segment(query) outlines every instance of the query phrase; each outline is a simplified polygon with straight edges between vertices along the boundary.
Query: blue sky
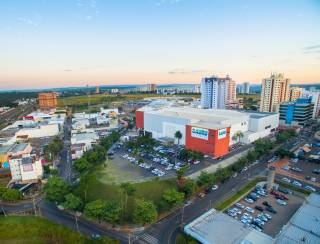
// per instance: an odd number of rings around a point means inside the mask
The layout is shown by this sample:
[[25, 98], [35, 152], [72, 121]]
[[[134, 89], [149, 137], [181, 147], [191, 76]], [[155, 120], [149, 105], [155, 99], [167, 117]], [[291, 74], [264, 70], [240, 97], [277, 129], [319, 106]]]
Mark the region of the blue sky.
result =
[[312, 0], [253, 1], [237, 0], [232, 1], [202, 0], [39, 0], [1, 0], [0, 5], [0, 88], [54, 87], [58, 86], [148, 83], [191, 83], [200, 82], [201, 77], [214, 74], [221, 76], [228, 74], [238, 82], [249, 81], [258, 83], [272, 71], [284, 73], [295, 82], [320, 82], [320, 1]]

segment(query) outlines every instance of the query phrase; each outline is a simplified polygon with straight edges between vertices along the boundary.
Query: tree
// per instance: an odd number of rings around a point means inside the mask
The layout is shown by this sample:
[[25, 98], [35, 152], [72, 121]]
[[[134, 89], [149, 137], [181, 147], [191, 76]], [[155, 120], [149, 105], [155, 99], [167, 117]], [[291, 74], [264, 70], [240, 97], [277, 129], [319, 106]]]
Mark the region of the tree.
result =
[[232, 139], [235, 140], [237, 140], [239, 144], [240, 140], [244, 137], [244, 135], [242, 131], [238, 131], [233, 135]]
[[106, 202], [103, 200], [100, 199], [87, 203], [84, 210], [84, 214], [88, 217], [94, 219], [103, 220], [105, 216]]
[[197, 186], [195, 182], [196, 181], [191, 180], [187, 180], [185, 183], [180, 189], [185, 195], [186, 197], [190, 197], [191, 196], [195, 193]]
[[282, 148], [278, 150], [277, 150], [275, 154], [281, 158], [287, 157], [292, 158], [294, 157], [294, 153], [288, 150], [282, 149]]
[[214, 181], [213, 174], [211, 174], [206, 171], [201, 171], [200, 175], [197, 180], [197, 184], [200, 186], [207, 186], [214, 183]]
[[45, 146], [44, 150], [45, 158], [47, 161], [51, 161], [55, 159], [58, 155], [59, 153], [63, 148], [63, 142], [59, 137], [55, 137], [51, 143]]
[[106, 202], [104, 211], [104, 215], [103, 218], [107, 221], [113, 223], [117, 222], [120, 218], [121, 214], [121, 210], [122, 210], [121, 206], [119, 202]]
[[64, 208], [71, 210], [81, 210], [83, 206], [82, 200], [78, 197], [74, 195], [71, 193], [70, 193], [65, 196], [65, 202], [63, 204]]
[[6, 190], [2, 190], [1, 197], [3, 200], [8, 201], [16, 201], [21, 199], [21, 193], [20, 191], [16, 189], [4, 188]]
[[46, 195], [46, 199], [49, 201], [53, 202], [57, 201], [58, 202], [63, 202], [64, 198], [65, 195], [69, 193], [69, 188], [70, 188], [67, 182], [61, 178], [56, 176], [52, 176], [54, 177], [50, 177], [44, 187], [44, 191]]
[[182, 133], [180, 131], [176, 131], [174, 135], [174, 136], [178, 141], [177, 145], [178, 144], [179, 146], [180, 142], [181, 138], [182, 140]]
[[128, 182], [127, 182], [120, 184], [120, 187], [122, 191], [125, 196], [125, 200], [123, 205], [124, 210], [124, 214], [126, 214], [126, 210], [128, 198], [128, 196], [130, 196], [134, 195], [134, 194], [136, 190], [135, 186]]
[[135, 208], [132, 216], [135, 223], [139, 223], [143, 224], [152, 223], [156, 221], [157, 217], [158, 216], [156, 207], [151, 201], [147, 201], [143, 199], [137, 199], [135, 202]]
[[177, 178], [179, 185], [183, 182], [181, 182], [182, 180], [184, 175], [188, 169], [189, 167], [190, 166], [186, 165], [180, 168], [180, 169], [176, 171]]
[[247, 154], [247, 158], [249, 162], [251, 162], [257, 159], [258, 155], [254, 150], [250, 150]]
[[91, 169], [92, 167], [92, 163], [91, 165], [85, 157], [82, 157], [78, 159], [74, 162], [73, 167], [74, 169], [80, 173], [82, 173]]
[[184, 193], [182, 192], [178, 192], [176, 189], [172, 188], [173, 189], [168, 189], [164, 191], [162, 197], [162, 201], [170, 208], [175, 206], [183, 202], [184, 198]]

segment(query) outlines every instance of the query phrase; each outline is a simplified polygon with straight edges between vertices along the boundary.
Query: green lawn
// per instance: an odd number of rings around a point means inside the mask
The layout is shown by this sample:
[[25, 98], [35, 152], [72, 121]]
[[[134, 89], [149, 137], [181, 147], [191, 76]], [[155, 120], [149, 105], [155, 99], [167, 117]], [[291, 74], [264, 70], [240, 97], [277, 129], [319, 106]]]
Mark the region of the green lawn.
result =
[[[81, 181], [74, 191], [74, 193], [82, 198], [86, 202], [88, 202], [99, 199], [103, 199], [108, 201], [111, 200], [120, 202], [124, 200], [121, 190], [120, 186], [116, 184], [110, 184], [102, 183], [98, 178], [100, 173], [94, 172], [86, 176], [86, 179]], [[159, 206], [159, 202], [161, 198], [163, 191], [167, 189], [173, 188], [177, 188], [176, 179], [171, 179], [161, 180], [157, 178], [153, 180], [140, 183], [135, 183], [136, 191], [134, 196], [128, 198], [128, 202], [127, 211], [129, 213], [133, 211], [134, 205], [134, 198], [142, 198], [153, 201], [156, 206]], [[129, 221], [130, 218], [130, 214], [126, 216]]]
[[45, 244], [49, 243], [62, 244], [71, 244], [75, 243], [79, 244], [98, 243], [113, 244], [120, 243], [117, 241], [104, 236], [102, 240], [92, 240], [85, 236], [64, 226], [50, 221], [42, 218], [30, 216], [9, 216], [7, 217], [0, 217], [0, 237], [1, 243], [20, 244]]

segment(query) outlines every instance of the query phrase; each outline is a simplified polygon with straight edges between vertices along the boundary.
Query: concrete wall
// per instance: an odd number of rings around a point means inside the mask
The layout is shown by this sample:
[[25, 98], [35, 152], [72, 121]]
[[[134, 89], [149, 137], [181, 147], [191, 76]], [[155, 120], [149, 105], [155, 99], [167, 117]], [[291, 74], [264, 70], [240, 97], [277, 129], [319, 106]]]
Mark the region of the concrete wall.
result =
[[279, 125], [279, 114], [271, 114], [271, 115], [263, 117], [257, 118], [252, 118], [252, 116], [249, 120], [249, 130], [253, 132], [256, 132], [266, 130], [265, 128], [269, 126], [272, 126], [268, 129], [273, 129], [278, 127]]
[[188, 124], [189, 120], [188, 119], [172, 117], [145, 112], [144, 115], [144, 126], [145, 130], [152, 133], [153, 138], [157, 139], [163, 137], [167, 137], [174, 138], [174, 135], [173, 130], [180, 130], [184, 138], [185, 129], [185, 125]]

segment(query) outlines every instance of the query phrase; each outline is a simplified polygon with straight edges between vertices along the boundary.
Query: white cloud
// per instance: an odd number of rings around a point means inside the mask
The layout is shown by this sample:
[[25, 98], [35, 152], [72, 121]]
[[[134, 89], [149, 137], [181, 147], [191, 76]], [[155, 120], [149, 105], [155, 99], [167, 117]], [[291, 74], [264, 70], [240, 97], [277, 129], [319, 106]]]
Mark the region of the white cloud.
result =
[[39, 23], [32, 20], [32, 19], [20, 17], [21, 18], [18, 18], [19, 21], [25, 24], [30, 25], [36, 27], [40, 24]]

